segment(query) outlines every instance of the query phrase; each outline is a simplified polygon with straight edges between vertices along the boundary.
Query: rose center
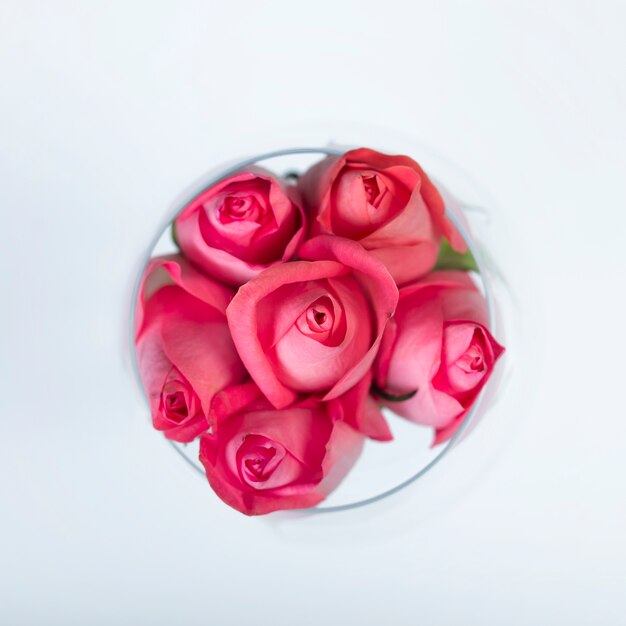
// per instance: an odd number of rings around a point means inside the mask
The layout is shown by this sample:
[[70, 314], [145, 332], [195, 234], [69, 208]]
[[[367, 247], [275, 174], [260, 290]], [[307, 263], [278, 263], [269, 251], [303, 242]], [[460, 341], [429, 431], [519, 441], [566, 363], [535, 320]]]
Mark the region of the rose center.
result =
[[239, 466], [242, 478], [249, 483], [259, 483], [266, 482], [274, 473], [285, 455], [285, 451], [278, 445], [264, 437], [256, 435], [248, 435], [237, 453]]
[[375, 208], [379, 207], [385, 191], [385, 188], [380, 185], [379, 177], [375, 174], [370, 175], [365, 175], [361, 177], [368, 203]]
[[483, 361], [482, 357], [476, 356], [470, 363], [470, 368], [475, 371], [476, 371], [483, 368]]
[[464, 371], [468, 373], [475, 373], [485, 371], [485, 365], [483, 350], [476, 344], [472, 344], [459, 360], [457, 361], [457, 365]]
[[185, 394], [181, 391], [177, 391], [172, 393], [167, 394], [165, 398], [165, 406], [167, 417], [173, 421], [180, 422], [189, 416], [189, 412], [185, 396]]
[[245, 460], [245, 466], [248, 472], [257, 480], [266, 480], [268, 476], [264, 474], [270, 460], [276, 455], [276, 450], [272, 448], [256, 447], [250, 452], [256, 456], [252, 458]]
[[229, 224], [233, 222], [247, 221], [258, 222], [262, 221], [265, 214], [264, 207], [254, 195], [246, 196], [227, 196], [218, 207], [218, 215], [219, 221], [223, 224]]
[[327, 296], [323, 296], [310, 305], [298, 321], [297, 325], [301, 332], [306, 335], [313, 336], [318, 340], [322, 339], [332, 331], [335, 321], [335, 313], [332, 300]]
[[310, 307], [307, 312], [307, 321], [309, 329], [314, 332], [323, 332], [332, 329], [333, 314], [331, 307], [324, 303], [319, 303]]

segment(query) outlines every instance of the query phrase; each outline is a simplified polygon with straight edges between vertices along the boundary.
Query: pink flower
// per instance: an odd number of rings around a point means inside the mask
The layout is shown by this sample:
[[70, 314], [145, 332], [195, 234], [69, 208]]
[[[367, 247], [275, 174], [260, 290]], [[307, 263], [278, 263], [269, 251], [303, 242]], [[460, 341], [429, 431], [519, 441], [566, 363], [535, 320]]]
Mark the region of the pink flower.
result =
[[231, 284], [240, 285], [268, 267], [291, 258], [305, 236], [305, 219], [294, 187], [288, 186], [269, 172], [257, 167], [251, 167], [244, 171], [226, 178], [200, 194], [184, 208], [175, 221], [175, 237], [184, 255], [210, 275]]
[[[454, 434], [492, 372], [495, 363], [504, 350], [487, 330], [487, 312], [485, 300], [468, 274], [461, 272], [433, 272], [422, 280], [400, 289], [400, 298], [394, 320], [388, 325], [377, 361], [376, 385], [381, 390], [380, 397], [393, 411], [419, 424], [430, 426], [436, 429], [435, 443], [443, 442]], [[390, 401], [392, 397], [411, 396], [402, 401]]]
[[215, 424], [214, 432], [201, 435], [200, 458], [211, 486], [222, 500], [239, 511], [248, 515], [257, 515], [283, 509], [308, 508], [320, 502], [338, 485], [357, 459], [361, 451], [364, 437], [342, 421], [335, 422], [328, 414], [329, 405], [311, 398], [279, 410], [273, 408], [253, 383], [225, 390], [216, 396], [213, 412]]
[[283, 408], [293, 403], [299, 393], [318, 393], [326, 400], [339, 397], [366, 376], [374, 360], [385, 326], [395, 309], [398, 296], [397, 287], [382, 263], [371, 256], [358, 243], [337, 237], [321, 236], [308, 241], [300, 250], [300, 260], [271, 267], [240, 288], [227, 309], [227, 317], [234, 343], [250, 375], [275, 408]]
[[233, 295], [231, 290], [201, 274], [178, 254], [151, 260], [145, 271], [136, 313], [136, 350], [140, 374], [151, 408], [154, 428], [164, 431], [166, 438], [181, 442], [189, 442], [209, 427], [207, 417], [214, 394], [226, 386], [241, 382], [245, 376], [245, 371], [232, 342], [224, 311]]
[[329, 156], [313, 167], [301, 177], [298, 184], [308, 209], [313, 215], [312, 234], [330, 233], [357, 241], [384, 263], [399, 285], [423, 276], [434, 267], [442, 234], [447, 237], [454, 249], [461, 252], [466, 249], [463, 239], [446, 217], [444, 203], [438, 191], [418, 164], [407, 156], [392, 156], [362, 148], [350, 151], [341, 156]]

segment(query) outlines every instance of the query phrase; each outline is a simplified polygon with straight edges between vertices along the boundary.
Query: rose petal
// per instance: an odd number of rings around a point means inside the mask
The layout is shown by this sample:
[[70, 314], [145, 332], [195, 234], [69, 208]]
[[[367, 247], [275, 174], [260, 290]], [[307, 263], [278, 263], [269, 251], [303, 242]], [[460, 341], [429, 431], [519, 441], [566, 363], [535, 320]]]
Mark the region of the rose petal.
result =
[[147, 265], [140, 286], [138, 298], [136, 305], [135, 324], [136, 339], [139, 338], [143, 325], [146, 301], [157, 291], [166, 285], [176, 285], [203, 302], [209, 304], [224, 314], [233, 295], [233, 291], [217, 282], [209, 279], [198, 271], [181, 255], [167, 255], [151, 259]]
[[[298, 192], [268, 171], [257, 167], [250, 167], [245, 170], [224, 179], [202, 192], [185, 207], [175, 221], [176, 238], [186, 256], [210, 275], [235, 285], [243, 284], [268, 267], [291, 258], [305, 236], [306, 221]], [[254, 180], [258, 181], [259, 193], [267, 194], [268, 214], [261, 223], [247, 221], [233, 222], [223, 225], [207, 218], [204, 206], [241, 185], [254, 196]]]
[[[421, 167], [409, 157], [397, 155], [387, 155], [365, 148], [349, 151], [340, 157], [331, 156], [310, 168], [300, 179], [298, 184], [306, 205], [315, 216], [311, 234], [330, 233], [357, 240], [368, 250], [386, 251], [378, 254], [399, 284], [414, 280], [431, 270], [435, 262], [441, 236], [446, 236], [455, 250], [462, 252], [466, 250], [466, 243], [446, 215], [444, 199]], [[364, 186], [364, 177], [374, 178], [378, 191], [383, 187], [389, 192], [377, 207], [371, 206]], [[412, 255], [411, 260], [406, 260], [406, 254], [396, 251], [400, 247], [405, 249], [419, 245], [421, 251]]]
[[344, 421], [356, 430], [373, 439], [381, 441], [392, 441], [393, 436], [377, 402], [369, 394], [372, 381], [372, 372], [368, 372], [364, 378], [343, 395], [329, 402], [329, 410], [334, 419]]
[[244, 364], [259, 387], [276, 408], [282, 408], [295, 401], [296, 393], [279, 380], [259, 338], [259, 328], [256, 313], [258, 303], [269, 294], [281, 287], [296, 283], [303, 283], [343, 275], [348, 271], [346, 267], [334, 261], [323, 261], [311, 263], [300, 260], [272, 267], [241, 287], [227, 309], [227, 319], [235, 345]]
[[[395, 412], [420, 424], [432, 426], [438, 430], [437, 441], [443, 441], [445, 429], [465, 414], [488, 379], [502, 349], [480, 322], [488, 317], [486, 302], [469, 275], [463, 272], [434, 272], [425, 278], [401, 289], [392, 336], [385, 340], [384, 347], [377, 365], [377, 384], [383, 390], [395, 395], [416, 391], [415, 395], [402, 402], [386, 403]], [[476, 362], [476, 371], [471, 370]]]
[[[321, 409], [319, 402], [314, 408], [291, 407], [280, 411], [268, 410], [237, 414], [224, 420], [215, 434], [206, 434], [201, 437], [200, 459], [205, 468], [208, 480], [219, 497], [231, 506], [248, 515], [258, 515], [281, 509], [308, 508], [321, 501], [345, 474], [356, 459], [363, 437], [341, 422], [335, 425]], [[280, 451], [281, 458], [261, 485], [241, 479], [240, 464], [243, 458], [252, 458], [254, 453], [246, 437], [256, 437], [252, 444], [261, 444], [268, 450], [273, 446]], [[242, 445], [248, 456], [241, 454]], [[270, 450], [265, 458], [273, 458]]]
[[[155, 428], [165, 431], [165, 437], [186, 443], [209, 427], [207, 417], [214, 394], [224, 387], [244, 380], [245, 371], [231, 340], [224, 312], [233, 292], [202, 275], [178, 255], [152, 259], [145, 272], [137, 305], [137, 334], [136, 345], [139, 370], [150, 404]], [[174, 368], [189, 387], [192, 398], [198, 398], [200, 403], [198, 415], [195, 408], [180, 424], [174, 424], [161, 410], [161, 395], [169, 375]]]
[[394, 313], [398, 299], [398, 290], [392, 278], [382, 263], [365, 253], [359, 244], [339, 237], [322, 235], [307, 241], [300, 251], [301, 259], [335, 259], [353, 270], [353, 275], [363, 290], [374, 314], [373, 324], [374, 334], [371, 347], [361, 360], [342, 377], [324, 397], [325, 400], [333, 399], [344, 393], [364, 376], [371, 366], [378, 350], [386, 323]]

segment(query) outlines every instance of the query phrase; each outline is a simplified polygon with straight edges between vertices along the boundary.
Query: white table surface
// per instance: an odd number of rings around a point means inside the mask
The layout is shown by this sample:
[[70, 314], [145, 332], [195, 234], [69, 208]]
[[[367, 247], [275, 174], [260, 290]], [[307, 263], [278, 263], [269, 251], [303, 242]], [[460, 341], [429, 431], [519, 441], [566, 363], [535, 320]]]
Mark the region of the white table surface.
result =
[[[246, 624], [531, 625], [626, 624], [626, 345], [624, 329], [626, 250], [626, 74], [625, 5], [618, 2], [254, 2], [42, 2], [4, 0], [0, 8], [0, 294], [0, 622], [8, 624]], [[527, 337], [535, 339], [533, 401], [499, 453], [452, 498], [445, 497], [431, 512], [420, 505], [450, 491], [446, 477], [409, 491], [391, 505], [347, 514], [278, 522], [246, 518], [221, 505], [145, 422], [145, 410], [124, 356], [128, 289], [139, 253], [171, 199], [212, 165], [228, 142], [328, 120], [387, 126], [408, 133], [452, 158], [486, 186], [502, 208], [529, 265], [508, 258], [509, 277], [521, 295]], [[450, 458], [448, 477], [478, 455], [490, 427], [488, 418]]]

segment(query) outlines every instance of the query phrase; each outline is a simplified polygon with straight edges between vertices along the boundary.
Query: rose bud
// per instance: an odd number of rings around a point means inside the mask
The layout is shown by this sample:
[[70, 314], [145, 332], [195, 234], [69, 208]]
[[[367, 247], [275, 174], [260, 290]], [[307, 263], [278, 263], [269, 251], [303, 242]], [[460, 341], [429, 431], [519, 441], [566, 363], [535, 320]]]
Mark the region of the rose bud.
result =
[[446, 236], [456, 251], [463, 252], [466, 248], [464, 240], [446, 216], [444, 202], [437, 189], [419, 165], [409, 157], [387, 155], [364, 148], [349, 151], [341, 156], [329, 156], [308, 170], [298, 181], [308, 212], [312, 214], [311, 235], [329, 233], [355, 240], [384, 263], [399, 285], [416, 279], [431, 271], [435, 264], [442, 235]]
[[224, 179], [202, 192], [187, 205], [176, 218], [174, 228], [176, 241], [184, 255], [210, 275], [223, 281], [235, 285], [242, 284], [273, 264], [288, 260], [293, 257], [305, 234], [305, 220], [296, 189], [261, 168], [252, 167]]
[[224, 311], [233, 295], [231, 290], [198, 272], [181, 256], [173, 255], [150, 260], [144, 275], [136, 310], [136, 352], [140, 376], [150, 404], [154, 428], [164, 431], [166, 438], [181, 442], [189, 442], [208, 428], [207, 414], [214, 394], [227, 386], [241, 382], [247, 376], [231, 339]]
[[328, 412], [328, 405], [312, 398], [278, 410], [271, 406], [254, 383], [226, 389], [216, 396], [213, 410], [215, 425], [213, 432], [202, 435], [200, 442], [200, 460], [204, 466], [209, 483], [218, 496], [227, 504], [246, 515], [259, 515], [278, 510], [308, 508], [316, 505], [336, 487], [357, 460], [362, 448], [363, 436], [345, 423], [331, 419]]
[[337, 237], [321, 236], [307, 242], [300, 250], [302, 260], [278, 265], [266, 270], [240, 288], [227, 309], [227, 317], [233, 339], [240, 356], [250, 375], [276, 409], [293, 404], [298, 393], [318, 393], [326, 400], [336, 398], [346, 392], [368, 373], [378, 349], [386, 323], [394, 312], [398, 296], [397, 287], [382, 263], [371, 256], [358, 243]]
[[436, 432], [434, 444], [448, 440], [456, 431], [492, 373], [495, 363], [504, 350], [492, 336], [487, 328], [487, 309], [485, 300], [468, 274], [461, 272], [434, 272], [422, 280], [400, 289], [400, 297], [394, 320], [388, 325], [376, 363], [376, 387], [379, 399], [396, 413], [419, 424], [433, 427]]

